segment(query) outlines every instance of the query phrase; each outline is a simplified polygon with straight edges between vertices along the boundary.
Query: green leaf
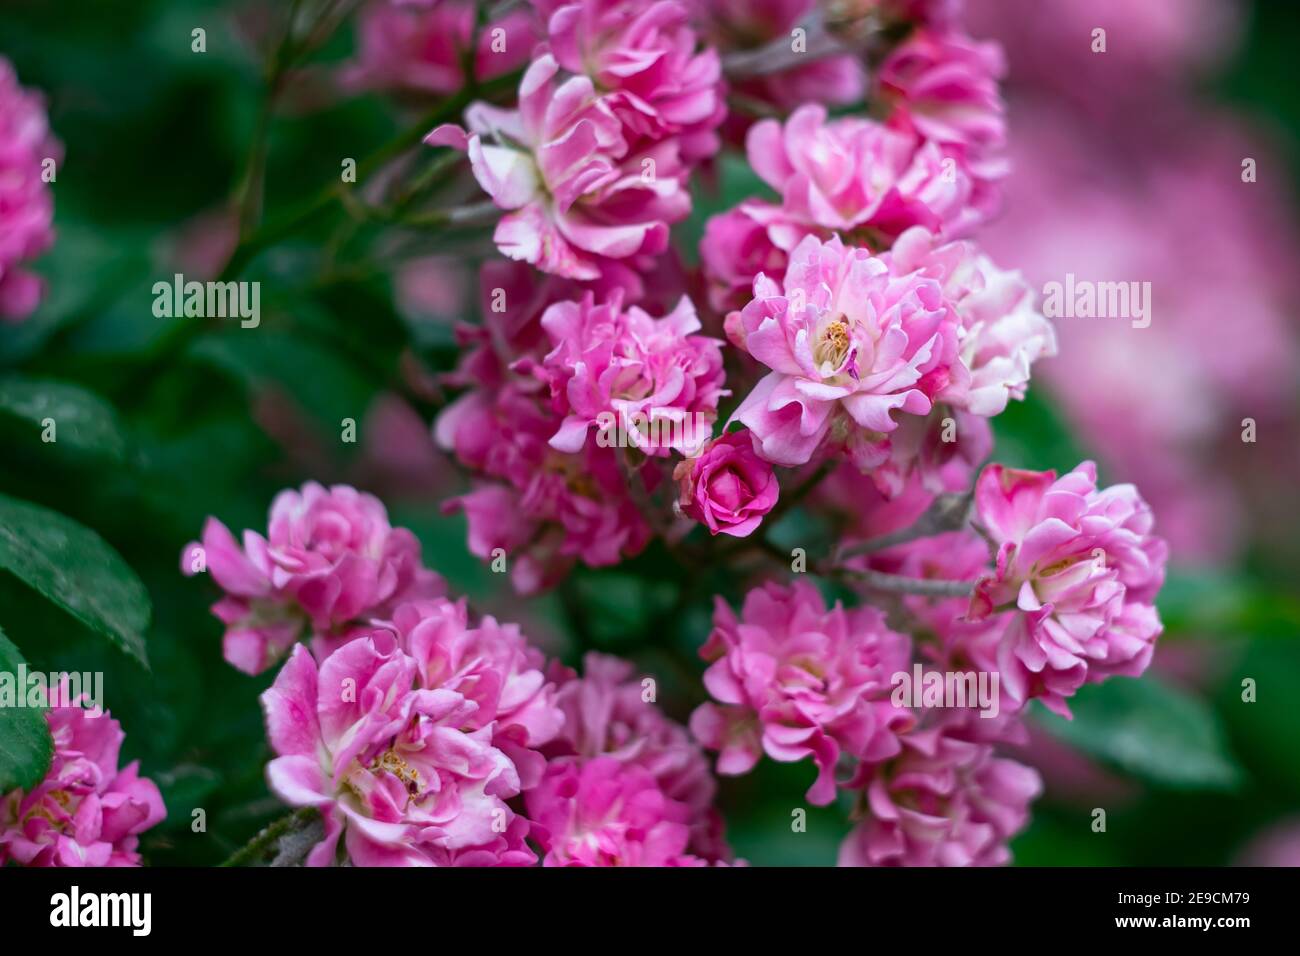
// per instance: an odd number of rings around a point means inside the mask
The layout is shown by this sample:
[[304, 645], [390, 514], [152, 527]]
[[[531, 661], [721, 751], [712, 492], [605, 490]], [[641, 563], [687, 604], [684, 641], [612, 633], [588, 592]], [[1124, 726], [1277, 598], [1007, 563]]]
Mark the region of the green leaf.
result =
[[147, 667], [144, 636], [151, 614], [151, 605], [145, 587], [119, 555], [94, 532], [60, 514], [32, 504], [0, 495], [0, 568], [10, 571], [19, 579], [94, 630], [107, 636], [115, 645]]
[[1075, 718], [1071, 721], [1043, 712], [1041, 722], [1054, 734], [1084, 751], [1136, 776], [1170, 787], [1192, 789], [1232, 789], [1240, 780], [1241, 770], [1226, 748], [1225, 734], [1213, 711], [1201, 700], [1146, 677], [1139, 679], [1116, 678], [1099, 685], [1084, 686], [1069, 703]]
[[[44, 714], [44, 708], [20, 706], [0, 706], [0, 795], [17, 788], [29, 790], [43, 778], [49, 767], [53, 753], [53, 743]], [[18, 668], [24, 661], [17, 647], [0, 630], [0, 675], [13, 675], [16, 683]], [[24, 688], [16, 686], [16, 693], [25, 694]]]
[[77, 386], [61, 382], [13, 377], [0, 378], [0, 414], [19, 420], [36, 433], [43, 432], [47, 418], [54, 424], [54, 443], [61, 445], [66, 444], [85, 454], [120, 462], [125, 456], [125, 442], [116, 413], [111, 405], [98, 396]]

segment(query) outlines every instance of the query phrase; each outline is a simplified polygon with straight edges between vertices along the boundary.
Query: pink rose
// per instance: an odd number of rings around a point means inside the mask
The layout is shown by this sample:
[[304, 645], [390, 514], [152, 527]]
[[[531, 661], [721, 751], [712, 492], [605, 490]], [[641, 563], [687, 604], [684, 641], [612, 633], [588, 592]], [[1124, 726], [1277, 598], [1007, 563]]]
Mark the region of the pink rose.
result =
[[965, 148], [977, 167], [986, 157], [1002, 163], [1002, 159], [989, 155], [1006, 144], [1005, 105], [998, 90], [998, 80], [1006, 72], [1001, 47], [995, 42], [977, 42], [955, 31], [916, 30], [888, 55], [881, 67], [878, 80], [885, 92], [895, 97], [898, 111], [890, 122], [909, 126], [928, 139]]
[[318, 664], [300, 644], [262, 697], [270, 744], [277, 755], [266, 767], [271, 790], [290, 806], [318, 808], [325, 822], [324, 837], [306, 857], [309, 867], [335, 864], [341, 844], [348, 860], [356, 866], [528, 865], [536, 858], [523, 841], [528, 827], [505, 802], [520, 793], [521, 781], [514, 761], [493, 743], [493, 725], [476, 722], [477, 703], [451, 687], [422, 688], [419, 663], [401, 650], [388, 632], [380, 631], [345, 644]]
[[681, 803], [689, 809], [686, 821], [690, 830], [689, 852], [710, 862], [731, 857], [723, 836], [722, 818], [712, 804], [717, 790], [709, 761], [686, 727], [669, 718], [653, 699], [647, 700], [644, 679], [636, 674], [630, 662], [592, 652], [584, 656], [581, 678], [561, 667], [555, 701], [566, 717], [560, 736], [545, 749], [554, 759], [588, 761], [603, 756], [649, 773], [667, 799]]
[[125, 736], [118, 722], [105, 713], [96, 716], [76, 705], [50, 708], [46, 716], [54, 744], [54, 757], [44, 779], [26, 794], [19, 789], [0, 797], [0, 868], [11, 862], [28, 866], [139, 866], [138, 835], [163, 820], [166, 814], [158, 787], [150, 780], [139, 777], [136, 761], [119, 770], [119, 751]]
[[189, 576], [206, 569], [227, 595], [213, 606], [213, 613], [227, 626], [223, 644], [226, 661], [248, 674], [259, 673], [281, 658], [309, 624], [318, 631], [346, 630], [348, 625], [390, 609], [400, 601], [442, 594], [442, 577], [422, 567], [419, 543], [409, 530], [391, 527], [384, 505], [374, 497], [342, 484], [327, 488], [310, 481], [300, 491], [286, 490], [277, 495], [271, 506], [267, 536], [246, 530], [242, 547], [220, 520], [208, 518], [201, 545], [191, 543], [182, 554], [182, 571]]
[[991, 745], [969, 741], [942, 728], [904, 734], [902, 753], [866, 772], [860, 822], [841, 845], [839, 859], [840, 866], [986, 866], [1006, 864], [1011, 859], [1007, 843], [1028, 821], [1028, 806], [1043, 788], [1037, 771], [1011, 760], [995, 757]]
[[[531, 63], [521, 82], [518, 108], [512, 111], [477, 102], [465, 113], [469, 133], [453, 125], [442, 125], [426, 136], [426, 143], [467, 150], [476, 179], [498, 207], [506, 211], [493, 234], [499, 250], [509, 258], [529, 262], [542, 271], [573, 279], [593, 280], [602, 276], [602, 262], [664, 252], [668, 245], [668, 225], [686, 217], [691, 206], [678, 142], [670, 137], [631, 151], [627, 131], [608, 98], [598, 93], [589, 77], [565, 74], [549, 53]], [[655, 176], [647, 178], [643, 172], [652, 169]]]
[[911, 722], [910, 712], [893, 706], [890, 698], [892, 674], [910, 665], [910, 639], [888, 628], [882, 611], [868, 606], [847, 610], [838, 604], [829, 610], [815, 586], [801, 581], [788, 588], [771, 583], [747, 593], [740, 618], [718, 598], [713, 630], [700, 655], [713, 662], [704, 676], [705, 685], [717, 703], [703, 703], [691, 716], [690, 729], [705, 746], [719, 751], [717, 772], [728, 775], [747, 774], [764, 752], [777, 761], [793, 762], [812, 757], [819, 773], [806, 798], [821, 806], [834, 799], [836, 783], [834, 773], [842, 752], [876, 761], [898, 752], [897, 734]]
[[864, 228], [892, 238], [913, 224], [952, 235], [983, 221], [993, 210], [992, 198], [974, 177], [964, 148], [922, 138], [915, 132], [855, 116], [830, 119], [824, 106], [812, 102], [796, 109], [784, 123], [765, 119], [751, 128], [746, 139], [747, 156], [756, 173], [782, 196], [781, 214], [809, 230], [833, 230], [848, 234]]
[[986, 468], [977, 482], [975, 496], [977, 520], [997, 549], [996, 570], [978, 581], [968, 616], [976, 621], [1013, 609], [998, 651], [1003, 686], [1016, 702], [1039, 696], [1051, 710], [1069, 716], [1066, 700], [1085, 682], [1096, 683], [1112, 675], [1140, 676], [1148, 665], [1162, 627], [1153, 601], [1164, 580], [1167, 544], [1152, 534], [1154, 520], [1150, 508], [1131, 484], [1097, 490], [1095, 465], [1087, 461], [1059, 480], [1053, 472], [1030, 472], [994, 465]]
[[715, 49], [702, 46], [689, 24], [689, 5], [675, 0], [537, 0], [548, 23], [549, 50], [561, 67], [572, 73], [589, 76], [626, 128], [634, 151], [644, 144], [675, 138], [684, 162], [694, 163], [715, 153], [720, 143], [714, 131], [726, 114], [720, 60]]
[[794, 467], [808, 462], [824, 443], [846, 447], [863, 470], [881, 465], [889, 458], [890, 434], [900, 426], [894, 414], [928, 416], [936, 400], [963, 389], [969, 374], [958, 356], [959, 320], [938, 282], [919, 273], [894, 275], [887, 262], [862, 249], [846, 247], [838, 236], [824, 243], [809, 235], [794, 252], [782, 284], [762, 275], [754, 283], [754, 299], [740, 312], [736, 332], [749, 354], [772, 370], [743, 401], [732, 417], [751, 428], [760, 454], [775, 463]]
[[730, 432], [710, 443], [697, 457], [681, 461], [673, 474], [680, 484], [680, 506], [685, 514], [706, 525], [712, 534], [723, 533], [737, 537], [745, 537], [752, 533], [777, 502], [780, 488], [771, 465], [755, 452], [749, 431]]
[[616, 866], [657, 867], [681, 865], [689, 842], [688, 807], [665, 796], [651, 775], [640, 767], [623, 764], [610, 757], [599, 757], [584, 763], [564, 760], [551, 764], [540, 786], [526, 794], [528, 813], [533, 823], [533, 834], [544, 852], [543, 865], [598, 867]]
[[15, 71], [8, 60], [0, 56], [0, 321], [16, 322], [27, 317], [37, 306], [44, 292], [44, 281], [26, 268], [26, 263], [47, 250], [54, 241], [52, 191], [41, 175], [45, 159], [61, 160], [61, 148], [50, 132], [43, 100], [40, 96], [19, 86]]
[[603, 448], [615, 443], [606, 440], [615, 429], [625, 434], [628, 443], [649, 455], [666, 456], [672, 451], [688, 453], [698, 447], [711, 431], [719, 398], [725, 395], [721, 341], [700, 334], [701, 324], [689, 299], [683, 296], [671, 313], [656, 319], [638, 307], [623, 309], [620, 294], [598, 305], [590, 293], [579, 302], [560, 302], [548, 308], [541, 321], [553, 345], [539, 373], [549, 382], [555, 410], [565, 416], [549, 443], [555, 450], [578, 453], [588, 441], [590, 428], [597, 426], [606, 434], [596, 436]]

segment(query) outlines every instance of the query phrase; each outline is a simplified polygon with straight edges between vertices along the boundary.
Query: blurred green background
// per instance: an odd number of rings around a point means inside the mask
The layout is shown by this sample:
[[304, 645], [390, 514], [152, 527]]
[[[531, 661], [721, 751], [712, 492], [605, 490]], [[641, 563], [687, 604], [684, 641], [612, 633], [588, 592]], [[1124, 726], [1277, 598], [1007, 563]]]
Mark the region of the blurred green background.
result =
[[[575, 664], [587, 647], [628, 655], [660, 677], [664, 706], [683, 720], [701, 693], [694, 651], [708, 631], [708, 594], [736, 596], [734, 581], [686, 578], [656, 547], [620, 568], [577, 572], [559, 592], [523, 605], [465, 551], [463, 519], [439, 516], [438, 505], [461, 481], [429, 451], [426, 483], [418, 480], [421, 458], [400, 474], [365, 442], [339, 443], [339, 421], [352, 417], [366, 430], [394, 395], [428, 422], [435, 404], [403, 375], [404, 351], [436, 370], [450, 368], [456, 357], [448, 323], [423, 320], [396, 306], [394, 269], [409, 257], [452, 253], [471, 265], [491, 250], [452, 237], [394, 251], [374, 226], [354, 223], [339, 203], [325, 203], [303, 228], [253, 261], [243, 276], [262, 281], [262, 327], [256, 331], [153, 317], [151, 287], [214, 221], [243, 176], [263, 97], [263, 57], [248, 38], [275, 32], [285, 7], [177, 0], [113, 2], [10, 0], [0, 7], [0, 53], [13, 61], [23, 85], [43, 90], [66, 155], [55, 186], [57, 243], [37, 266], [50, 282], [50, 296], [31, 320], [0, 332], [0, 494], [52, 508], [103, 536], [143, 581], [154, 606], [147, 641], [149, 671], [9, 574], [0, 573], [0, 625], [34, 668], [104, 670], [107, 706], [127, 731], [126, 750], [163, 789], [170, 817], [141, 841], [146, 860], [155, 865], [218, 863], [281, 811], [261, 780], [267, 754], [257, 697], [273, 675], [250, 679], [222, 663], [211, 581], [181, 577], [178, 555], [212, 513], [233, 529], [261, 528], [273, 493], [305, 479], [347, 480], [377, 492], [424, 543], [425, 559], [480, 608], [521, 619], [545, 648]], [[1156, 660], [1186, 654], [1207, 664], [1210, 680], [1179, 681], [1177, 668], [1154, 672], [1139, 691], [1124, 681], [1080, 693], [1074, 727], [1040, 721], [1066, 747], [1046, 752], [1061, 768], [1013, 849], [1019, 863], [1055, 865], [1216, 864], [1231, 862], [1252, 834], [1300, 809], [1300, 611], [1295, 566], [1252, 548], [1236, 568], [1173, 574], [1159, 604], [1169, 626]], [[316, 101], [311, 75], [271, 126], [266, 174], [266, 222], [293, 217], [338, 179], [341, 156], [364, 160], [410, 129], [414, 113], [376, 95]], [[807, 833], [791, 832], [790, 818], [811, 778], [809, 768], [763, 762], [752, 776], [723, 782], [721, 801], [736, 851], [756, 864], [830, 864], [847, 827], [843, 808], [810, 809]], [[1294, 63], [1300, 4], [1261, 3], [1235, 60], [1208, 95], [1274, 121], [1300, 142]], [[1041, 390], [996, 420], [1000, 461], [1066, 469], [1086, 455]], [[726, 162], [716, 189], [704, 188], [682, 242], [697, 237], [704, 218], [756, 190], [742, 163]], [[61, 396], [78, 423], [44, 444], [24, 395]], [[346, 24], [315, 58], [324, 65], [348, 57], [353, 40]], [[1107, 834], [1091, 832], [1091, 807], [1108, 808]], [[1240, 701], [1244, 676], [1260, 682], [1257, 703]], [[207, 53], [191, 52], [191, 30], [207, 30]], [[191, 832], [192, 809], [206, 810], [207, 833]]]

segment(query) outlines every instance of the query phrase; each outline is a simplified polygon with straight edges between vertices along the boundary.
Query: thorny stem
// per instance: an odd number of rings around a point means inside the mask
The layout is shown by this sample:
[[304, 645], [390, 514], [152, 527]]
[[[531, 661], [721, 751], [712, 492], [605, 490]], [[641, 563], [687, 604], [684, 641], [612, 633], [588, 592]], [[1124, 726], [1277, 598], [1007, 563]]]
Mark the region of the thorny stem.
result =
[[319, 814], [314, 807], [303, 807], [274, 821], [258, 833], [255, 837], [219, 865], [223, 867], [233, 867], [247, 865], [261, 861], [274, 849], [281, 838], [305, 828], [313, 822]]

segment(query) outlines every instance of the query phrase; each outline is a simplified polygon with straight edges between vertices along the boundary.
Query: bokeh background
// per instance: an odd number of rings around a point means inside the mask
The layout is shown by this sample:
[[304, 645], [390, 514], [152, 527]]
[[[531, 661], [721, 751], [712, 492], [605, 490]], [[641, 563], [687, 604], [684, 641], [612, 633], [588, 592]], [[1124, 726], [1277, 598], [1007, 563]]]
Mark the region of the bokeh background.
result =
[[[170, 817], [141, 841], [153, 865], [218, 863], [281, 811], [261, 780], [267, 752], [256, 698], [272, 677], [248, 678], [223, 664], [209, 581], [181, 577], [178, 556], [211, 513], [233, 528], [261, 527], [274, 492], [308, 479], [349, 482], [379, 495], [424, 544], [425, 558], [479, 609], [521, 621], [534, 641], [573, 664], [590, 648], [629, 656], [660, 679], [662, 705], [681, 719], [701, 697], [696, 650], [710, 626], [700, 591], [730, 591], [727, 580], [688, 581], [656, 547], [616, 569], [579, 570], [558, 591], [524, 603], [465, 550], [463, 518], [441, 516], [438, 503], [465, 483], [429, 440], [428, 423], [443, 398], [431, 374], [455, 364], [452, 321], [477, 317], [476, 264], [493, 253], [481, 237], [444, 235], [397, 241], [323, 197], [345, 157], [393, 156], [432, 102], [348, 83], [358, 40], [346, 21], [305, 67], [292, 73], [268, 132], [265, 219], [300, 223], [251, 261], [244, 277], [262, 281], [262, 325], [256, 331], [153, 317], [151, 285], [173, 274], [216, 274], [233, 248], [231, 197], [244, 177], [264, 95], [264, 65], [284, 3], [128, 0], [118, 3], [6, 0], [0, 7], [0, 47], [25, 85], [43, 90], [65, 155], [55, 184], [57, 244], [38, 264], [51, 294], [28, 322], [0, 327], [0, 381], [54, 379], [92, 396], [89, 416], [69, 439], [44, 445], [28, 410], [0, 395], [0, 492], [52, 507], [103, 535], [143, 580], [154, 603], [147, 671], [0, 572], [0, 624], [35, 668], [105, 671], [105, 702], [127, 731], [126, 753], [162, 786]], [[1058, 470], [1095, 456], [1105, 483], [1134, 480], [1154, 506], [1160, 531], [1171, 539], [1173, 572], [1159, 602], [1167, 626], [1148, 679], [1084, 688], [1071, 725], [1039, 715], [1025, 758], [1043, 772], [1048, 789], [1013, 848], [1018, 863], [1045, 865], [1300, 863], [1300, 443], [1297, 348], [1300, 341], [1300, 102], [1296, 60], [1300, 4], [1195, 0], [971, 0], [971, 33], [1006, 43], [1013, 161], [1004, 218], [980, 237], [1001, 264], [1021, 268], [1036, 286], [1066, 277], [1152, 282], [1154, 309], [1149, 329], [1114, 320], [1060, 319], [1061, 356], [1038, 366], [1028, 400], [996, 419], [999, 461]], [[752, 776], [723, 782], [721, 801], [735, 850], [755, 864], [829, 865], [848, 826], [842, 808], [810, 809], [807, 833], [791, 832], [790, 815], [808, 782], [807, 768], [762, 763]], [[723, 160], [700, 187], [693, 219], [677, 231], [687, 265], [705, 218], [757, 190], [742, 161]], [[1093, 28], [1107, 29], [1107, 53], [1089, 51]], [[338, 440], [343, 418], [357, 420], [357, 443]], [[207, 30], [207, 52], [191, 52], [193, 28]], [[1092, 832], [1092, 809], [1107, 809], [1107, 832]], [[207, 833], [191, 832], [194, 807], [207, 811]], [[1255, 182], [1241, 181], [1245, 158], [1255, 159]], [[809, 535], [796, 511], [786, 534]], [[1246, 678], [1256, 682], [1256, 701], [1241, 699]], [[1242, 441], [1245, 418], [1254, 421], [1255, 442]]]

